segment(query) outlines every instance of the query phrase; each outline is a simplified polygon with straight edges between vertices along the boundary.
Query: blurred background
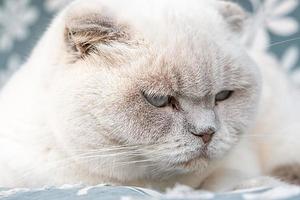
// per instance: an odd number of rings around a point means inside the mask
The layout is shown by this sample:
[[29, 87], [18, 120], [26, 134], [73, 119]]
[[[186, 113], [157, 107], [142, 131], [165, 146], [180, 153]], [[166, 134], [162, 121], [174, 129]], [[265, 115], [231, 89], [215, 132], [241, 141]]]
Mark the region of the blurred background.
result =
[[[57, 12], [73, 0], [0, 0], [0, 87], [9, 77], [28, 57], [31, 51]], [[300, 46], [300, 0], [232, 0], [242, 5], [250, 12], [254, 20], [252, 33], [254, 33], [251, 43], [251, 48], [267, 52], [280, 62], [282, 67], [291, 74], [291, 78], [300, 83], [300, 60], [299, 56]]]

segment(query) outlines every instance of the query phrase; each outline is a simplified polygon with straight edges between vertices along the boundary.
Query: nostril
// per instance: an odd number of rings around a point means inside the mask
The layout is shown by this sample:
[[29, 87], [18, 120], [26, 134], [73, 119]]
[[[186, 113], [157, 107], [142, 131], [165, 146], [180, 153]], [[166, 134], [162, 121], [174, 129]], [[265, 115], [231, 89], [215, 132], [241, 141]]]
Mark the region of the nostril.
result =
[[213, 136], [213, 134], [203, 133], [205, 134], [200, 135], [201, 138], [204, 143], [206, 144], [210, 142]]
[[192, 134], [196, 136], [201, 137], [202, 141], [206, 144], [210, 142], [215, 132], [215, 129], [211, 128], [208, 129], [204, 131], [198, 132], [200, 133], [191, 132]]

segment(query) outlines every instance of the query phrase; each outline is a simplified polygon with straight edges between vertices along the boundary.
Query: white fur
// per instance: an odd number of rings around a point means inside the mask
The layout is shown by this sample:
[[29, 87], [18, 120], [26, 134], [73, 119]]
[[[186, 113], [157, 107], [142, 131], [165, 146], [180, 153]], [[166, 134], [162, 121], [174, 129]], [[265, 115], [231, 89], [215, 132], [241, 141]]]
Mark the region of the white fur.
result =
[[[300, 128], [294, 119], [298, 108], [286, 77], [275, 67], [276, 63], [261, 63], [264, 58], [252, 53], [252, 57], [259, 63], [263, 82], [263, 89], [258, 118], [254, 120], [260, 93], [260, 76], [256, 67], [236, 39], [237, 33], [231, 32], [230, 27], [217, 11], [216, 1], [176, 1], [170, 0], [156, 1], [136, 0], [131, 2], [112, 0], [77, 1], [57, 16], [27, 61], [1, 91], [0, 102], [0, 186], [6, 187], [52, 185], [82, 182], [89, 184], [109, 183], [116, 184], [128, 184], [163, 188], [171, 186], [178, 182], [197, 188], [220, 190], [233, 188], [243, 180], [265, 174], [277, 165], [297, 160], [297, 140], [293, 139], [292, 146], [285, 135], [295, 138], [299, 137], [295, 131]], [[190, 99], [178, 98], [198, 128], [206, 125], [222, 127], [207, 150], [214, 161], [198, 158], [191, 162], [188, 167], [174, 167], [171, 163], [183, 163], [196, 156], [195, 149], [202, 145], [200, 141], [187, 134], [181, 125], [182, 118], [175, 118], [173, 114], [166, 116], [159, 114], [157, 119], [162, 121], [169, 117], [174, 120], [174, 125], [164, 137], [158, 134], [162, 125], [152, 126], [151, 122], [146, 126], [147, 130], [140, 130], [144, 126], [135, 127], [136, 124], [142, 124], [143, 120], [131, 124], [127, 113], [135, 113], [133, 108], [142, 109], [139, 101], [131, 105], [124, 104], [125, 109], [121, 106], [125, 101], [122, 95], [127, 95], [134, 84], [141, 85], [152, 92], [170, 92], [166, 87], [150, 81], [148, 75], [170, 74], [176, 70], [182, 75], [186, 75], [182, 89], [186, 95], [199, 95], [207, 90], [205, 84], [211, 81], [204, 72], [219, 74], [217, 66], [225, 67], [226, 61], [226, 53], [233, 60], [230, 67], [232, 77], [238, 68], [244, 73], [239, 80], [231, 83], [235, 87], [250, 86], [240, 95], [248, 97], [239, 102], [239, 95], [233, 104], [221, 106], [219, 123], [210, 109], [201, 103], [192, 105]], [[116, 43], [111, 46], [100, 45], [96, 46], [103, 52], [119, 51], [123, 53], [119, 64], [109, 64], [95, 55], [69, 63], [72, 56], [66, 49], [64, 34], [66, 23], [74, 16], [82, 17], [92, 12], [101, 12], [103, 8], [119, 18], [120, 23], [125, 22], [133, 29], [135, 39], [144, 44], [135, 49]], [[140, 146], [133, 151], [151, 160], [151, 166], [144, 166], [115, 151], [109, 151], [87, 162], [80, 160], [79, 153], [109, 147], [107, 136], [128, 144], [151, 143], [156, 139], [160, 142], [166, 142], [169, 146], [164, 150], [160, 145], [149, 148]], [[219, 125], [239, 121], [246, 126], [240, 129], [246, 133], [253, 129], [253, 134], [245, 134], [241, 138], [234, 133], [230, 126]], [[187, 68], [170, 66], [163, 69], [160, 65], [159, 56], [169, 59], [167, 63], [181, 64]], [[222, 88], [224, 84], [220, 78], [213, 83], [213, 89]], [[200, 67], [211, 62], [212, 71], [206, 71]], [[146, 136], [138, 134], [143, 131], [156, 134]], [[214, 58], [220, 56], [224, 61], [218, 63]], [[153, 57], [157, 59], [150, 65], [148, 59]], [[296, 106], [286, 107], [287, 101]], [[152, 114], [159, 111], [149, 112], [149, 121]], [[128, 164], [118, 166], [121, 161]], [[169, 154], [163, 155], [167, 149]], [[113, 132], [108, 131], [113, 126]], [[233, 145], [239, 140], [239, 145]], [[210, 112], [211, 118], [206, 117]], [[149, 158], [149, 152], [153, 152]]]

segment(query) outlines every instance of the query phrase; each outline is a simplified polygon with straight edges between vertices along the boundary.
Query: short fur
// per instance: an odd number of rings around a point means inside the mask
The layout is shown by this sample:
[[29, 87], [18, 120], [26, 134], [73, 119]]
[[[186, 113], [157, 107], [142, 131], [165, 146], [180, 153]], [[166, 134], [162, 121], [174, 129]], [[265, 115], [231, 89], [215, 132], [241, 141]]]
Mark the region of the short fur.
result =
[[[242, 184], [243, 180], [268, 174], [273, 165], [267, 166], [269, 157], [258, 143], [253, 141], [250, 132], [254, 129], [254, 135], [264, 133], [264, 127], [273, 128], [262, 123], [261, 118], [255, 119], [256, 114], [264, 116], [264, 110], [268, 105], [270, 95], [260, 101], [261, 87], [261, 76], [259, 70], [237, 38], [240, 37], [244, 16], [241, 8], [232, 3], [220, 1], [146, 0], [134, 0], [130, 2], [119, 0], [79, 0], [69, 6], [57, 16], [27, 61], [8, 83], [1, 93], [0, 100], [0, 185], [5, 187], [53, 185], [82, 182], [88, 184], [104, 183], [149, 186], [161, 189], [172, 186], [178, 182], [202, 189], [221, 190], [236, 188], [240, 185], [270, 185], [280, 183], [272, 178], [258, 179], [250, 184]], [[176, 110], [169, 107], [157, 108], [148, 103], [143, 96], [143, 92], [154, 94], [174, 96], [181, 108]], [[217, 130], [209, 144], [205, 145], [201, 138], [190, 133], [190, 126], [196, 131], [202, 131], [212, 127]], [[215, 105], [214, 96], [222, 90], [234, 90], [232, 97]], [[263, 86], [270, 84], [266, 78], [263, 72]], [[263, 152], [256, 153], [254, 145], [258, 145]], [[284, 83], [286, 79], [278, 75]], [[270, 119], [269, 124], [277, 122]], [[261, 101], [261, 109], [257, 108]]]

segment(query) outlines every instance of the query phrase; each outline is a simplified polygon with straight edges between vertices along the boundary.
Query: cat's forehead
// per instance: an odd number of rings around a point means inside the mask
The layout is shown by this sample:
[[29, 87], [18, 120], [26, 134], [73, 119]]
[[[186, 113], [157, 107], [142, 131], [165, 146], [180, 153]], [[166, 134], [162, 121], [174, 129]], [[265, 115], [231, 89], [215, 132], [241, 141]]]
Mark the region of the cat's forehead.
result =
[[[228, 88], [235, 84], [236, 87], [238, 80], [244, 77], [241, 74], [240, 66], [235, 62], [236, 52], [229, 47], [231, 43], [229, 33], [227, 32], [223, 22], [214, 10], [207, 6], [203, 11], [202, 4], [197, 2], [196, 4], [191, 3], [188, 7], [182, 8], [174, 3], [172, 8], [158, 9], [155, 6], [156, 16], [151, 17], [147, 15], [148, 8], [145, 14], [133, 19], [130, 14], [126, 21], [142, 36], [148, 46], [149, 50], [146, 54], [150, 53], [152, 56], [149, 62], [143, 63], [142, 69], [150, 70], [150, 73], [140, 72], [143, 74], [152, 74], [148, 77], [153, 83], [150, 88], [154, 85], [158, 92], [170, 89], [185, 95], [198, 94], [202, 95], [211, 92], [216, 92], [228, 86]], [[231, 85], [227, 82], [231, 82]]]
[[[79, 10], [76, 15], [81, 12], [99, 12], [104, 10], [106, 15], [119, 23], [128, 27], [130, 38], [136, 39], [138, 44], [132, 49], [137, 49], [138, 53], [131, 51], [128, 54], [129, 59], [124, 59], [125, 64], [121, 63], [122, 67], [116, 69], [122, 72], [131, 71], [128, 77], [136, 77], [136, 79], [141, 79], [145, 82], [144, 86], [157, 91], [168, 91], [173, 90], [183, 93], [199, 93], [216, 92], [221, 89], [230, 89], [239, 87], [243, 87], [251, 83], [250, 74], [245, 72], [250, 70], [244, 62], [244, 55], [238, 55], [242, 52], [236, 44], [232, 44], [238, 39], [233, 40], [232, 35], [228, 30], [228, 26], [212, 4], [207, 3], [215, 1], [204, 1], [192, 0], [187, 4], [183, 1], [160, 0], [162, 1], [132, 0], [132, 6], [125, 5], [121, 0], [94, 0], [97, 4], [83, 4], [83, 6], [88, 6], [88, 10], [81, 6], [76, 6]], [[129, 66], [134, 66], [134, 71], [128, 70]], [[121, 52], [125, 52], [128, 50], [123, 48]], [[238, 57], [239, 57], [240, 63], [236, 62]], [[124, 73], [120, 73], [122, 77]]]
[[146, 89], [153, 90], [153, 93], [161, 92], [164, 93], [176, 92], [187, 96], [204, 96], [210, 93], [215, 93], [223, 89], [232, 89], [243, 86], [239, 85], [242, 81], [249, 82], [244, 72], [243, 66], [236, 62], [233, 56], [217, 44], [206, 40], [190, 43], [186, 42], [183, 44], [174, 42], [165, 47], [155, 48], [152, 58], [148, 58], [145, 62], [140, 63], [139, 67], [138, 76], [142, 76], [143, 80], [146, 79], [145, 83]]

